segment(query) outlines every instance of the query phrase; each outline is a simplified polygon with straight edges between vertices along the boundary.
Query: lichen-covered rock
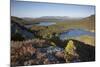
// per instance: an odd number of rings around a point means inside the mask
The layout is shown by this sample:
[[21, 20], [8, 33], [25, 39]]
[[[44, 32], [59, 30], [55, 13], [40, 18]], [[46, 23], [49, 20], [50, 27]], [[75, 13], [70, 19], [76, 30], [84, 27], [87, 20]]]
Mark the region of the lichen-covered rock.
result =
[[[90, 46], [81, 42], [74, 40], [70, 40], [66, 41], [67, 45], [66, 45], [65, 49], [59, 46], [57, 46], [57, 43], [55, 46], [51, 45], [52, 40], [51, 42], [47, 40], [48, 41], [41, 39], [32, 39], [34, 40], [20, 41], [16, 41], [18, 42], [12, 41], [11, 44], [11, 65], [14, 66], [34, 65], [51, 64], [63, 63], [74, 62], [85, 61], [89, 61], [94, 60], [95, 50], [93, 46]], [[64, 43], [65, 45], [65, 42]]]
[[68, 42], [66, 47], [65, 48], [65, 53], [66, 51], [69, 55], [70, 54], [74, 55], [76, 47], [74, 46], [74, 42], [72, 40], [68, 40], [70, 41]]
[[59, 58], [63, 58], [64, 60], [64, 55], [65, 55], [63, 51], [58, 51], [60, 52], [56, 52], [55, 55], [55, 56]]

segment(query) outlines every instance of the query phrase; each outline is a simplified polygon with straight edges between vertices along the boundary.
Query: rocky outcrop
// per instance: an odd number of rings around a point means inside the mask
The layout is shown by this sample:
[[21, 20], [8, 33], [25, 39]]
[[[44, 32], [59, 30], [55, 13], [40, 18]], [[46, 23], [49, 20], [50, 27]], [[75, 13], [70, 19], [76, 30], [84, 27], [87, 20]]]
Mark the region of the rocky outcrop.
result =
[[[67, 46], [63, 48], [59, 46], [57, 46], [57, 44], [53, 46], [50, 41], [41, 39], [31, 39], [33, 40], [19, 41], [12, 41], [11, 44], [11, 65], [14, 66], [22, 66], [26, 65], [26, 66], [30, 65], [51, 64], [66, 63], [77, 62], [94, 61], [95, 59], [95, 47], [76, 40], [67, 40], [65, 45]], [[62, 44], [64, 44], [63, 42]]]

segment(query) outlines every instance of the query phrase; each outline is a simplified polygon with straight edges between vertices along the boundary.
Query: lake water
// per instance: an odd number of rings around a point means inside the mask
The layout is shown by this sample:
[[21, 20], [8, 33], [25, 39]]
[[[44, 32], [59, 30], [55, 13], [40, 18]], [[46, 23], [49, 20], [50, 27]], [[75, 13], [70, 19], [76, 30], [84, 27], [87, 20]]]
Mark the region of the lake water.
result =
[[30, 28], [34, 25], [39, 26], [46, 26], [55, 25], [57, 23], [53, 22], [39, 22], [39, 23], [27, 25], [25, 25], [25, 27]]
[[39, 26], [48, 26], [56, 24], [55, 22], [39, 22], [41, 23], [35, 25]]
[[81, 36], [84, 35], [86, 35], [94, 37], [95, 35], [95, 33], [93, 32], [88, 31], [81, 29], [70, 29], [65, 32], [61, 33], [60, 38], [60, 39], [65, 40], [63, 39], [68, 39]]

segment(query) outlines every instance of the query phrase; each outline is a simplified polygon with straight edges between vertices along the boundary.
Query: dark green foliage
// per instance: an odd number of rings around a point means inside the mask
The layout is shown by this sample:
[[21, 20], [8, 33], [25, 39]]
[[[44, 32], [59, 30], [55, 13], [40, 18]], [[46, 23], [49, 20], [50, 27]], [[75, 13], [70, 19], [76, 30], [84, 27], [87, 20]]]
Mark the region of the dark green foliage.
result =
[[77, 48], [76, 51], [79, 55], [81, 60], [83, 61], [81, 62], [90, 61], [95, 61], [95, 47], [93, 46], [87, 45], [89, 44], [84, 44], [83, 42], [79, 42], [74, 40]]
[[14, 34], [12, 37], [11, 35], [11, 40], [18, 41], [23, 41], [25, 39], [21, 34], [18, 33]]

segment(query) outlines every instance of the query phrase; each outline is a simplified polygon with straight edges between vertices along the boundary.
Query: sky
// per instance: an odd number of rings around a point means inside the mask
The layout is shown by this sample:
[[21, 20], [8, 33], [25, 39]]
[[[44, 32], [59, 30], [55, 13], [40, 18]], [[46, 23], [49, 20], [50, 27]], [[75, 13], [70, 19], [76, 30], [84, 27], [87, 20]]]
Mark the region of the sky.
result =
[[87, 17], [91, 15], [95, 14], [95, 6], [87, 5], [80, 5], [66, 4], [61, 4], [47, 3], [32, 2], [17, 1], [15, 1], [11, 0], [11, 16], [24, 17], [28, 17], [35, 18], [45, 16], [62, 16], [77, 17]]

